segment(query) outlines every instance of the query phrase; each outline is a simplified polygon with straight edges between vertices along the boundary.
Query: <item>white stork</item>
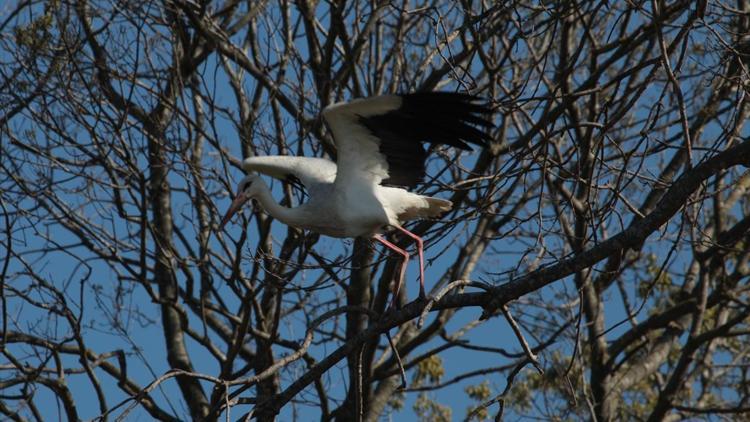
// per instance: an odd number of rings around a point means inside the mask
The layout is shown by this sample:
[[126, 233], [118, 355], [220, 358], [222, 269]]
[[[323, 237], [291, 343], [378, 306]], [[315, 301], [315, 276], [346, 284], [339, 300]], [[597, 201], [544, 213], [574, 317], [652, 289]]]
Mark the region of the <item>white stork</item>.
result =
[[[333, 104], [324, 109], [322, 114], [330, 129], [337, 151], [336, 162], [321, 158], [286, 156], [263, 156], [246, 158], [242, 166], [249, 174], [240, 181], [236, 196], [221, 223], [221, 229], [249, 198], [256, 199], [267, 213], [285, 224], [338, 238], [371, 237], [404, 257], [398, 278], [393, 288], [392, 306], [395, 304], [409, 258], [409, 253], [382, 237], [381, 233], [391, 228], [398, 230], [416, 241], [420, 267], [420, 300], [425, 298], [423, 244], [422, 239], [401, 226], [407, 221], [438, 216], [451, 209], [453, 203], [444, 199], [428, 197], [407, 191], [404, 187], [413, 187], [424, 178], [427, 153], [422, 143], [443, 144], [470, 150], [469, 143], [485, 147], [491, 138], [485, 131], [477, 129], [474, 125], [486, 128], [493, 126], [487, 118], [491, 110], [474, 95], [443, 92], [424, 92], [399, 95], [384, 95]], [[272, 197], [270, 189], [257, 173], [261, 173], [278, 179], [300, 181], [306, 188], [309, 198], [307, 202], [293, 208], [282, 206]]]

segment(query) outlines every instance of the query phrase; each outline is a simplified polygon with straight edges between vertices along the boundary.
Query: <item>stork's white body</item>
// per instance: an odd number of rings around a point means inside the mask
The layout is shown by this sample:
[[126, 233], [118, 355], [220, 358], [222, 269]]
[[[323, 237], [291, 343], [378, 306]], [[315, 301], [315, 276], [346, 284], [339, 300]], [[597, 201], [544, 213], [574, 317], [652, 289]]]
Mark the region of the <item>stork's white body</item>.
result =
[[331, 161], [319, 158], [276, 156], [252, 157], [245, 160], [243, 167], [247, 170], [266, 174], [283, 179], [282, 175], [278, 173], [279, 169], [290, 172], [300, 179], [307, 189], [309, 200], [303, 204], [293, 208], [282, 207], [270, 194], [270, 189], [262, 189], [268, 193], [256, 197], [261, 206], [280, 221], [288, 225], [317, 232], [324, 235], [340, 238], [350, 238], [381, 233], [388, 227], [399, 227], [405, 222], [416, 218], [435, 217], [450, 209], [450, 201], [427, 197], [409, 192], [403, 189], [362, 182], [353, 188], [341, 189], [335, 182], [337, 174], [336, 164]]
[[[442, 93], [425, 93], [401, 95], [386, 95], [330, 105], [322, 113], [331, 131], [337, 150], [337, 162], [321, 158], [282, 156], [251, 157], [244, 161], [243, 168], [251, 174], [242, 180], [237, 196], [222, 222], [223, 226], [241, 204], [254, 197], [267, 212], [285, 224], [339, 238], [364, 236], [374, 238], [408, 259], [408, 253], [378, 235], [387, 228], [396, 228], [417, 241], [420, 258], [420, 280], [423, 293], [422, 239], [401, 227], [405, 221], [438, 216], [451, 209], [451, 201], [415, 194], [405, 189], [382, 184], [413, 186], [423, 177], [426, 154], [422, 142], [441, 143], [467, 149], [467, 142], [483, 145], [489, 136], [466, 123], [491, 126], [489, 122], [476, 115], [490, 112], [485, 106], [474, 104], [475, 97], [462, 94]], [[291, 178], [299, 181], [306, 187], [309, 197], [308, 202], [292, 208], [280, 206], [272, 196], [269, 188], [256, 172], [284, 180]], [[406, 263], [406, 259], [401, 268], [401, 279]]]

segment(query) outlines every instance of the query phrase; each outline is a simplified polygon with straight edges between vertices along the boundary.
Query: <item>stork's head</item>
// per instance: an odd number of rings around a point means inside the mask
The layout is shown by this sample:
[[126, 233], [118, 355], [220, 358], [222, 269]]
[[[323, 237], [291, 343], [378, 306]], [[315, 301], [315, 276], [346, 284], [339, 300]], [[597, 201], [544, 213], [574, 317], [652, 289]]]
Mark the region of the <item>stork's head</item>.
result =
[[220, 229], [224, 228], [234, 214], [241, 208], [244, 203], [253, 198], [259, 193], [262, 182], [260, 178], [257, 174], [250, 174], [246, 176], [239, 182], [237, 192], [235, 198], [223, 218], [220, 224]]

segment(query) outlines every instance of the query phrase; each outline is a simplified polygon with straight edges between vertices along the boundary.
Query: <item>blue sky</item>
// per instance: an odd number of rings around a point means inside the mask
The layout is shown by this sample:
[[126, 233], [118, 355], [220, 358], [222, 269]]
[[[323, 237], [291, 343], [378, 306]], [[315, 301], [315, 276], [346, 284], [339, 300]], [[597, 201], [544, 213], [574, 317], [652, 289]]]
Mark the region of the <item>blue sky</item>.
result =
[[[82, 323], [88, 347], [98, 353], [121, 350], [128, 355], [128, 375], [143, 387], [168, 371], [158, 309], [141, 286], [122, 276], [86, 251], [67, 230], [49, 219], [19, 218], [15, 226], [14, 249], [29, 261], [35, 272], [56, 283]], [[135, 228], [122, 222], [107, 201], [112, 194], [105, 184], [91, 190], [101, 203], [75, 193], [88, 186], [89, 180], [67, 179], [65, 167], [54, 168], [47, 160], [21, 168], [21, 176], [33, 180], [47, 174], [68, 191], [60, 195], [73, 210], [87, 216], [96, 225], [124, 240]], [[221, 112], [206, 117], [210, 124], [207, 131], [212, 140], [238, 158], [241, 154], [236, 121], [238, 108], [225, 73], [213, 56], [200, 69], [201, 81]], [[494, 241], [471, 278], [495, 284], [509, 280], [508, 271], [516, 268], [527, 249], [537, 253], [541, 244], [518, 241], [509, 236]], [[190, 201], [196, 190], [181, 154], [174, 152], [175, 170], [170, 174], [175, 221], [194, 251], [198, 246], [195, 228], [197, 217]], [[10, 298], [8, 312], [10, 325], [20, 331], [36, 331], [60, 339], [69, 336], [71, 328], [60, 318], [50, 317], [47, 311]], [[426, 261], [440, 254], [426, 270], [428, 292], [456, 258], [458, 244], [463, 244], [477, 221], [469, 220], [452, 228], [448, 235], [426, 248]], [[207, 143], [203, 161], [206, 186], [218, 213], [224, 212], [230, 203], [222, 177], [227, 175], [232, 189], [243, 173], [220, 158], [215, 148]], [[472, 369], [504, 365], [510, 361], [491, 353], [453, 348], [439, 354], [446, 370], [444, 381]], [[429, 394], [438, 402], [452, 407], [454, 418], [461, 418], [472, 403], [463, 389], [488, 379], [495, 395], [505, 387], [505, 374], [493, 374], [485, 378], [472, 378]], [[520, 352], [518, 342], [504, 319], [497, 317], [474, 328], [468, 336], [474, 344]], [[30, 111], [11, 122], [14, 132], [26, 132], [27, 141], [49, 147], [57, 157], [85, 159], [83, 151], [57, 146], [55, 134], [35, 125]], [[541, 312], [533, 303], [556, 303], [563, 296], [575, 296], [575, 289], [569, 277], [526, 297], [511, 309], [516, 313]], [[136, 164], [146, 169], [145, 140], [141, 127], [130, 120], [118, 128], [104, 128], [99, 136], [109, 135], [133, 149]], [[84, 375], [72, 374], [66, 377], [84, 419], [95, 417], [99, 412], [90, 383]], [[620, 293], [614, 288], [605, 295], [607, 327], [615, 327], [606, 336], [613, 339], [627, 329]], [[308, 154], [319, 153], [316, 140], [309, 136], [299, 145], [298, 129], [292, 116], [282, 115], [288, 149]], [[175, 382], [171, 380], [160, 385], [151, 396], [179, 416], [187, 414]], [[263, 114], [254, 133], [263, 153], [278, 153], [267, 132], [273, 123], [269, 102], [264, 93]], [[187, 339], [195, 371], [213, 375], [218, 372], [216, 361], [204, 347]], [[352, 241], [324, 238], [315, 245], [315, 251], [329, 259], [350, 256]], [[342, 398], [348, 382], [343, 361], [325, 375], [331, 397]], [[280, 334], [284, 339], [299, 340], [304, 336], [306, 314], [295, 314], [281, 323]], [[93, 117], [64, 116], [71, 111], [60, 108], [61, 116], [70, 127], [70, 137], [85, 143], [90, 135], [81, 127], [81, 120], [93, 124]], [[251, 273], [258, 239], [254, 220], [247, 225], [249, 238], [243, 248], [243, 269]], [[259, 27], [270, 56], [280, 39], [272, 24], [277, 19], [272, 10]], [[110, 407], [125, 399], [113, 378], [96, 369]], [[131, 46], [133, 52], [148, 41], [155, 41], [154, 56], [166, 60], [171, 56], [157, 31], [143, 35]], [[17, 290], [35, 285], [18, 261], [11, 261], [8, 279]], [[481, 309], [461, 309], [446, 327], [449, 334], [478, 319]], [[294, 98], [294, 89], [300, 85], [313, 95], [310, 71], [300, 77], [290, 70], [283, 91]], [[280, 420], [316, 418], [317, 408], [304, 406], [283, 408]], [[38, 388], [39, 403], [48, 403], [44, 416], [54, 420], [62, 411], [47, 388]], [[230, 309], [239, 309], [240, 303], [232, 289], [216, 277], [213, 284]], [[658, 85], [644, 94], [636, 114], [644, 118], [653, 103], [663, 99]], [[290, 285], [306, 287], [315, 283], [322, 273], [318, 268], [302, 269]], [[417, 260], [412, 258], [404, 286], [411, 301], [417, 294]], [[565, 253], [558, 238], [539, 239], [550, 252], [541, 262], [551, 262]], [[656, 255], [658, 262], [666, 257], [668, 236], [662, 239], [657, 233], [645, 250]], [[152, 103], [148, 89], [122, 84], [123, 93], [134, 92], [133, 99], [146, 107]], [[546, 216], [515, 228], [554, 230], [559, 222]], [[244, 210], [244, 218], [235, 218], [221, 236], [237, 239], [249, 210]], [[562, 339], [540, 357], [543, 363], [556, 351], [569, 356], [573, 345]], [[299, 361], [282, 373], [282, 389], [302, 373], [303, 366]], [[340, 287], [334, 286], [314, 292], [319, 303], [344, 294]], [[309, 353], [319, 360], [341, 344], [314, 344]], [[286, 226], [274, 221], [272, 230], [275, 253], [287, 233]], [[169, 136], [177, 151], [189, 134], [180, 124]], [[672, 155], [669, 151], [646, 163], [642, 174], [649, 174]], [[392, 419], [413, 418], [412, 405], [417, 394], [408, 394], [403, 411]], [[93, 181], [109, 179], [106, 173], [94, 165], [86, 170]], [[19, 209], [33, 210], [36, 204], [34, 197], [11, 205]], [[41, 290], [32, 294], [44, 303], [52, 303], [58, 299]], [[471, 168], [477, 154], [463, 154], [458, 165]], [[37, 251], [52, 244], [67, 245], [65, 250], [43, 254]], [[312, 100], [303, 107], [310, 118], [317, 114], [319, 104]], [[128, 420], [149, 420], [148, 416], [138, 407], [128, 416]], [[610, 222], [610, 234], [631, 221], [627, 217], [621, 223], [614, 216]], [[436, 339], [410, 354], [412, 358], [441, 343]], [[523, 96], [544, 96], [545, 90], [529, 86]], [[196, 315], [189, 313], [191, 328], [202, 331], [202, 323]], [[335, 269], [341, 278], [347, 278], [349, 261]], [[63, 366], [78, 367], [75, 357], [62, 356]], [[255, 81], [250, 76], [243, 80], [248, 93], [256, 89]], [[430, 174], [438, 174], [444, 161], [431, 161]], [[12, 345], [14, 355], [35, 352], [22, 346]], [[248, 405], [232, 409], [233, 418], [248, 410]], [[283, 196], [280, 183], [272, 183], [277, 199]], [[685, 262], [677, 253], [671, 263], [678, 268]], [[209, 244], [216, 250], [223, 250], [215, 235]], [[298, 39], [299, 52], [307, 53], [307, 45]], [[341, 99], [352, 98], [351, 89], [345, 89]], [[187, 248], [177, 241], [177, 249], [186, 256]], [[134, 42], [134, 35], [125, 33], [122, 40]], [[124, 248], [122, 253], [133, 257], [137, 251]], [[130, 203], [125, 211], [136, 213], [136, 204]], [[638, 287], [635, 281], [627, 286], [632, 294]], [[320, 14], [323, 26], [328, 25], [328, 15]], [[2, 51], [4, 61], [13, 61], [6, 50]], [[440, 56], [435, 58], [431, 68], [441, 65]], [[446, 90], [457, 88], [446, 78]], [[103, 104], [102, 112], [117, 114]], [[417, 78], [400, 85], [417, 85]], [[523, 43], [515, 54], [525, 54]], [[671, 128], [666, 135], [673, 136], [678, 128]], [[277, 357], [289, 352], [279, 347]], [[307, 389], [301, 397], [312, 395], [312, 389]], [[210, 330], [209, 337], [223, 344]], [[330, 328], [343, 317], [324, 326]], [[121, 28], [128, 28], [128, 22], [120, 22]], [[312, 266], [315, 262], [309, 259], [303, 264]], [[665, 233], [673, 233], [674, 224]], [[509, 157], [503, 163], [515, 162]], [[523, 215], [534, 215], [531, 209]], [[522, 374], [534, 368], [529, 365]], [[212, 388], [206, 381], [206, 392]]]

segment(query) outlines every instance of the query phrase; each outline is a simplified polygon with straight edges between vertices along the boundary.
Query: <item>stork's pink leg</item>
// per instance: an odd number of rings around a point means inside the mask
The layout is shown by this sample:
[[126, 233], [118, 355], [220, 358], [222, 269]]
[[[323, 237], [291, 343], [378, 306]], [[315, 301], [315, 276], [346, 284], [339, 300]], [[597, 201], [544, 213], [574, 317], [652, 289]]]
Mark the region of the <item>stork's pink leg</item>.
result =
[[400, 248], [376, 233], [373, 237], [376, 240], [382, 243], [387, 247], [403, 256], [403, 260], [401, 266], [398, 279], [395, 284], [393, 290], [393, 295], [391, 305], [392, 308], [396, 309], [396, 303], [398, 295], [404, 276], [408, 262], [409, 258], [408, 252]]
[[415, 234], [399, 226], [395, 227], [402, 232], [416, 241], [419, 259], [420, 280], [420, 294], [419, 298], [422, 299], [426, 298], [424, 283], [425, 276], [424, 275], [424, 265], [423, 246], [423, 242], [422, 238]]

